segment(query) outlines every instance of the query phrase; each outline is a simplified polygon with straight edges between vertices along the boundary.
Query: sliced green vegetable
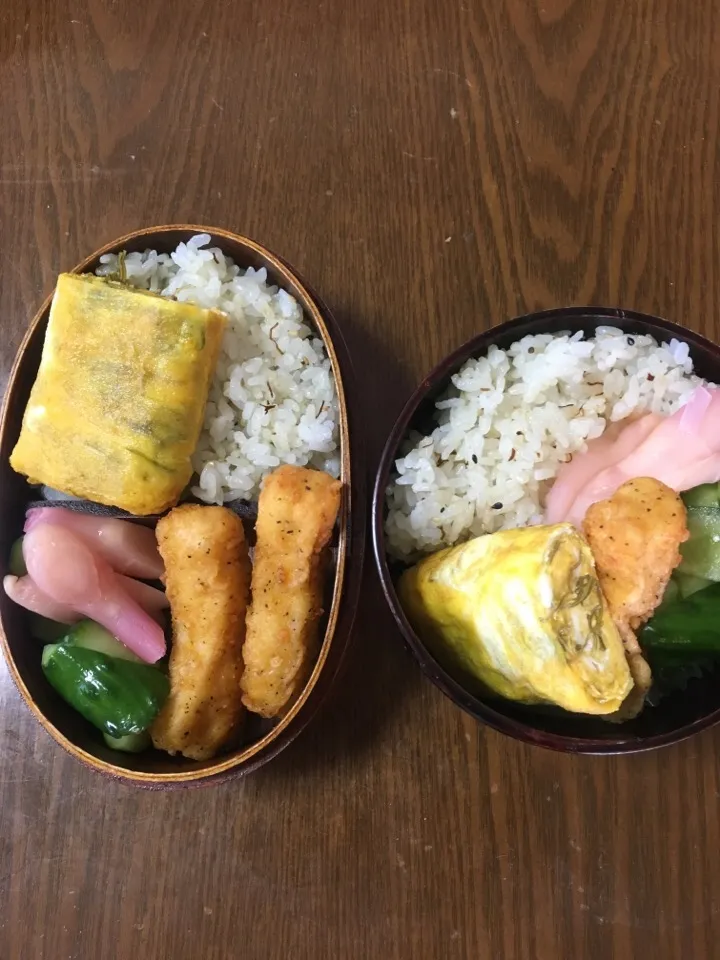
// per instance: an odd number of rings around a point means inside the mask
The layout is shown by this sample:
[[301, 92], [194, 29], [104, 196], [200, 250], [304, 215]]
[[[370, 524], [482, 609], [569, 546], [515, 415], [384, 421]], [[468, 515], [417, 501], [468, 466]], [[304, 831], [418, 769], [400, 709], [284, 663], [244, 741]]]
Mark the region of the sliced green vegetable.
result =
[[132, 733], [118, 738], [112, 737], [108, 733], [103, 733], [103, 737], [107, 746], [115, 750], [131, 753], [139, 753], [147, 749], [151, 746], [151, 738], [149, 732], [145, 731], [141, 733]]
[[[713, 581], [684, 572], [679, 568], [675, 573], [673, 578], [677, 585], [677, 593], [676, 597], [685, 598], [709, 586]], [[664, 595], [663, 600], [666, 600]]]
[[99, 624], [91, 620], [87, 619], [80, 621], [65, 632], [62, 642], [64, 643], [105, 654], [111, 657], [138, 663], [143, 662], [138, 656], [116, 638], [112, 634]]
[[131, 733], [140, 733], [148, 728], [166, 700], [169, 690], [169, 682], [165, 674], [149, 665], [111, 657], [106, 654], [69, 643], [61, 643], [46, 645], [42, 657], [42, 668], [47, 679], [60, 695], [83, 716], [102, 731], [117, 739]]
[[679, 569], [682, 574], [688, 574], [716, 582], [720, 580], [720, 506], [689, 506], [687, 510], [687, 522], [690, 539], [681, 545], [680, 549], [683, 559]]
[[720, 536], [720, 505], [709, 506], [691, 506], [687, 508], [688, 520], [688, 526], [691, 536]]
[[646, 698], [646, 703], [655, 706], [665, 697], [677, 692], [686, 690], [690, 682], [703, 677], [718, 667], [718, 658], [712, 655], [689, 655], [687, 651], [677, 653], [658, 648], [654, 650], [646, 650], [645, 654], [651, 668], [653, 681], [651, 689]]
[[694, 654], [720, 654], [720, 584], [714, 583], [709, 586], [694, 593], [690, 596], [664, 605], [657, 610], [652, 618], [641, 631], [639, 637], [642, 647], [650, 651], [685, 652], [690, 656]]
[[686, 506], [713, 506], [717, 507], [720, 503], [720, 485], [715, 483], [701, 485], [684, 492], [681, 496]]
[[675, 574], [668, 582], [663, 596], [661, 605], [663, 606], [673, 602], [681, 596], [680, 588], [676, 578], [678, 574]]
[[23, 544], [23, 536], [13, 543], [10, 552], [8, 566], [8, 571], [11, 575], [19, 577], [27, 575], [27, 568], [24, 559], [22, 546]]

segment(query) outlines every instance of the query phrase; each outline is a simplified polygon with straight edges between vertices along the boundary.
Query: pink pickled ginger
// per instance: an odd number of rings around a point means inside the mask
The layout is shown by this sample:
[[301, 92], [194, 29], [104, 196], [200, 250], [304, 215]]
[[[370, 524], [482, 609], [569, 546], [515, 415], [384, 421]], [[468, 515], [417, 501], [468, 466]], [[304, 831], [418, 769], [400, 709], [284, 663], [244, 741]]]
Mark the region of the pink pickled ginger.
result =
[[547, 498], [545, 519], [549, 524], [568, 520], [579, 528], [590, 505], [611, 496], [626, 481], [640, 477], [651, 477], [680, 492], [702, 484], [720, 481], [720, 390], [700, 386], [695, 390], [687, 403], [670, 417], [648, 414], [628, 423], [611, 425], [601, 437], [589, 443], [587, 452], [575, 455], [571, 462], [561, 468]]

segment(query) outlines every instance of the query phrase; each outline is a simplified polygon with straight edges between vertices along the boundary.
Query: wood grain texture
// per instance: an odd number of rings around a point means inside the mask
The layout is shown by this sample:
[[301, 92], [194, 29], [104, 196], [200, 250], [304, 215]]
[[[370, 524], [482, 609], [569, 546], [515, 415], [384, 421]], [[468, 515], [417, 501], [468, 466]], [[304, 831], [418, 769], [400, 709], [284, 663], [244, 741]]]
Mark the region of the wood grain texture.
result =
[[[5, 0], [0, 7], [0, 272], [0, 347], [5, 377], [26, 323], [58, 274], [104, 241], [144, 224], [201, 220], [255, 237], [286, 257], [323, 294], [343, 324], [366, 388], [363, 416], [373, 467], [394, 416], [415, 382], [451, 348], [484, 327], [534, 308], [594, 302], [653, 312], [718, 337], [720, 211], [720, 7], [711, 0], [359, 0], [173, 0], [35, 0]], [[720, 878], [717, 870], [720, 733], [712, 732], [656, 754], [623, 758], [566, 757], [522, 746], [474, 724], [421, 679], [403, 650], [369, 569], [351, 663], [333, 702], [291, 750], [249, 779], [209, 789], [154, 795], [106, 782], [73, 763], [36, 726], [0, 667], [0, 957], [4, 960], [156, 959], [341, 960], [503, 960], [716, 958], [720, 933]]]

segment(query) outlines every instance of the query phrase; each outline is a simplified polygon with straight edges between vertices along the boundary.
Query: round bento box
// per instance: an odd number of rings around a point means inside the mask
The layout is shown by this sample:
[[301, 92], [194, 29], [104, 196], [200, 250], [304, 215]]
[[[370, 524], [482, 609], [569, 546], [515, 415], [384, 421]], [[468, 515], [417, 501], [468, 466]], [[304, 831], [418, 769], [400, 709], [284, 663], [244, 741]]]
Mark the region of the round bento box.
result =
[[435, 403], [451, 386], [451, 378], [469, 359], [484, 356], [492, 345], [504, 350], [527, 335], [582, 331], [588, 337], [599, 327], [616, 327], [628, 335], [649, 334], [660, 343], [675, 339], [687, 344], [696, 375], [713, 383], [720, 383], [720, 347], [705, 338], [670, 321], [630, 311], [600, 308], [563, 308], [529, 315], [501, 324], [471, 339], [439, 363], [419, 385], [398, 418], [388, 438], [376, 473], [372, 509], [372, 531], [375, 559], [384, 593], [400, 632], [422, 671], [447, 697], [473, 717], [499, 731], [524, 742], [571, 753], [608, 754], [638, 752], [677, 742], [720, 721], [720, 678], [715, 668], [687, 680], [685, 686], [663, 696], [654, 706], [646, 706], [636, 718], [620, 723], [610, 723], [598, 717], [517, 703], [492, 694], [473, 683], [451, 661], [438, 655], [412, 626], [398, 594], [398, 580], [406, 566], [389, 555], [386, 530], [387, 509], [386, 496], [396, 463], [410, 434], [426, 435], [433, 430]]

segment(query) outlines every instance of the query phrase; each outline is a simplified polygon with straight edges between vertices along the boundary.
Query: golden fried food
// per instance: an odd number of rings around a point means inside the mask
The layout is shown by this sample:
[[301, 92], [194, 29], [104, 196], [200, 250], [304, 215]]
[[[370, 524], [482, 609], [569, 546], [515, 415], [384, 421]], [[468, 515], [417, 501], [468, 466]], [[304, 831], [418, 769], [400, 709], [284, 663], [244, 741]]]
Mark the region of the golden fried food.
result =
[[245, 667], [241, 683], [244, 704], [251, 710], [266, 717], [275, 717], [282, 713], [302, 689], [308, 674], [317, 645], [317, 630], [323, 594], [322, 553], [330, 537], [340, 505], [341, 483], [323, 472], [292, 466], [283, 466], [266, 477], [259, 499], [256, 529], [257, 540], [252, 578], [252, 601], [247, 620], [247, 630], [243, 653]]
[[173, 641], [169, 667], [170, 695], [150, 730], [155, 748], [197, 760], [209, 759], [236, 738], [244, 712], [241, 700], [242, 651], [250, 577], [248, 552], [241, 520], [227, 508], [215, 506], [184, 505], [174, 509], [157, 523], [158, 546], [166, 567], [166, 583], [173, 624]]
[[58, 279], [38, 372], [24, 416], [21, 434], [10, 458], [13, 469], [35, 481], [92, 501], [121, 507], [136, 515], [159, 513], [176, 503], [192, 474], [190, 459], [201, 431], [206, 403], [225, 324], [225, 315], [187, 303], [181, 303], [94, 276], [61, 275]]
[[583, 523], [583, 530], [594, 556], [600, 584], [625, 646], [634, 680], [638, 689], [644, 692], [649, 688], [651, 679], [650, 669], [644, 660], [635, 632], [652, 614], [661, 601], [671, 573], [682, 560], [678, 546], [688, 538], [686, 509], [679, 495], [660, 481], [650, 478], [637, 478], [624, 483], [609, 499], [597, 502], [589, 507]]

